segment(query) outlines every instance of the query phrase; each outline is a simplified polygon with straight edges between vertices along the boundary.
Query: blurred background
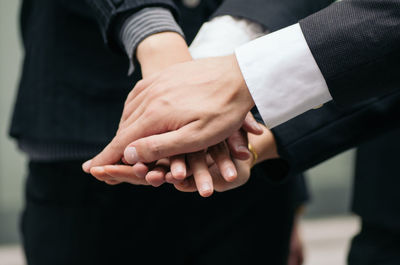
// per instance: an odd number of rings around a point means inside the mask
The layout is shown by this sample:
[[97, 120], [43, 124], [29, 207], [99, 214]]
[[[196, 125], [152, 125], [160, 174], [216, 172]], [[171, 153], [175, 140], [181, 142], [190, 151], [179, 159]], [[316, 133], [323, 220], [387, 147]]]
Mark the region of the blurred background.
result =
[[[20, 72], [22, 53], [18, 24], [19, 1], [13, 0], [0, 0], [0, 129], [0, 265], [24, 265], [23, 259], [20, 249], [20, 240], [18, 226], [20, 213], [23, 206], [23, 186], [25, 178], [26, 161], [24, 156], [18, 151], [15, 144], [8, 136], [8, 127], [10, 120], [11, 109], [13, 104]], [[306, 265], [334, 264], [339, 265], [345, 264], [345, 258], [347, 254], [347, 246], [350, 239], [359, 229], [358, 219], [349, 211], [354, 167], [355, 150], [350, 150], [306, 172], [307, 179], [311, 195], [311, 200], [306, 207], [305, 213], [301, 220], [300, 231], [305, 243], [306, 257]]]

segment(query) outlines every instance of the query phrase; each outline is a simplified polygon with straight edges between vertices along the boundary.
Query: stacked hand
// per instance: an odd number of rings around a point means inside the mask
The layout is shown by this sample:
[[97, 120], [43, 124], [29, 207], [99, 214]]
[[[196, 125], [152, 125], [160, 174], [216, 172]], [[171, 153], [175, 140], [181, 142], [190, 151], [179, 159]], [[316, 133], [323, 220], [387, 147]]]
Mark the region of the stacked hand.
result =
[[138, 163], [133, 166], [127, 165], [110, 165], [97, 167], [93, 167], [90, 172], [98, 179], [109, 184], [117, 184], [124, 182], [139, 185], [149, 185], [158, 186], [164, 183], [169, 183], [174, 185], [178, 190], [186, 192], [192, 192], [199, 191], [200, 195], [206, 197], [211, 195], [213, 190], [220, 191], [224, 191], [235, 188], [244, 184], [249, 179], [251, 166], [254, 162], [254, 156], [244, 160], [237, 158], [231, 159], [231, 154], [228, 146], [229, 142], [237, 146], [232, 146], [232, 153], [236, 153], [237, 157], [243, 156], [240, 149], [236, 144], [248, 140], [238, 134], [231, 137], [227, 142], [223, 142], [211, 147], [206, 151], [202, 151], [179, 156], [172, 159], [161, 159], [154, 163], [148, 164]]
[[[262, 133], [262, 129], [250, 114], [247, 115], [244, 124], [234, 125], [236, 131], [227, 139], [222, 138], [219, 142], [205, 149], [200, 146], [189, 151], [195, 151], [182, 155], [167, 156], [169, 152], [180, 153], [173, 150], [158, 153], [156, 157], [150, 157], [146, 159], [141, 159], [142, 163], [137, 159], [136, 149], [131, 147], [126, 148], [131, 141], [150, 135], [159, 133], [165, 130], [171, 131], [179, 128], [180, 124], [174, 125], [167, 122], [160, 128], [159, 123], [153, 125], [154, 131], [150, 126], [143, 130], [138, 130], [137, 117], [139, 111], [151, 111], [155, 105], [147, 101], [149, 107], [144, 109], [137, 106], [138, 100], [137, 93], [138, 87], [137, 85], [127, 98], [117, 134], [114, 139], [99, 156], [83, 165], [84, 170], [91, 173], [97, 178], [110, 184], [115, 184], [126, 182], [133, 184], [158, 186], [166, 182], [174, 184], [176, 188], [182, 191], [198, 191], [203, 196], [208, 196], [212, 194], [213, 190], [222, 191], [236, 187], [243, 184], [248, 180], [252, 161], [247, 146], [247, 138], [244, 131], [256, 134]], [[174, 33], [161, 33], [149, 37], [138, 46], [137, 56], [142, 68], [143, 77], [151, 75], [156, 76], [156, 73], [170, 65], [192, 60], [186, 44], [180, 36]], [[153, 123], [152, 119], [142, 120], [149, 125]], [[160, 111], [164, 106], [160, 105], [157, 110], [152, 111]], [[169, 44], [173, 49], [167, 49]], [[215, 131], [219, 129], [216, 123]], [[191, 139], [179, 139], [183, 141]]]

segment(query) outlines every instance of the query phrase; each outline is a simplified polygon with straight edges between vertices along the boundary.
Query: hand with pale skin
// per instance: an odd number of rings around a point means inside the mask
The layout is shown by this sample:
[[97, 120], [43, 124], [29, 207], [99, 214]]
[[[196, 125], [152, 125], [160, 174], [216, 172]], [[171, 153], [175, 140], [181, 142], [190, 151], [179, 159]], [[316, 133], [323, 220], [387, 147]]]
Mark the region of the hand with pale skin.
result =
[[[170, 32], [166, 32], [152, 35], [140, 43], [137, 49], [137, 57], [141, 66], [143, 76], [145, 77], [160, 71], [173, 64], [191, 60], [188, 48], [182, 37], [178, 34]], [[166, 181], [165, 176], [167, 170], [165, 164], [170, 164], [172, 180], [179, 181], [186, 177], [185, 155], [179, 155], [173, 156], [169, 159], [165, 158], [149, 165], [138, 163], [131, 168], [121, 165], [114, 165], [111, 169], [124, 172], [128, 172], [139, 177], [133, 184], [138, 184], [158, 186], [162, 184]], [[203, 172], [203, 168], [205, 163], [205, 154], [201, 153], [189, 154], [187, 156], [191, 161], [191, 167], [195, 177], [201, 179], [208, 179], [208, 186], [206, 181], [202, 181], [203, 187], [198, 189], [203, 196], [209, 196], [213, 190], [210, 174], [199, 174], [196, 172]], [[231, 160], [230, 156], [226, 155], [227, 151], [220, 154], [217, 153], [216, 148], [210, 147], [211, 153], [215, 157], [221, 173], [228, 181], [236, 178], [237, 174], [235, 166]], [[253, 117], [248, 114], [243, 128], [254, 133], [261, 133]], [[91, 168], [90, 173], [109, 184], [118, 184], [122, 181], [104, 179], [104, 173], [102, 168]], [[245, 159], [249, 157], [249, 152], [243, 143], [242, 146], [233, 146], [232, 149], [237, 158]], [[122, 116], [117, 134], [124, 132], [130, 123], [129, 116], [126, 115], [127, 108], [125, 108]], [[116, 163], [122, 160], [125, 164], [127, 161], [122, 157]]]
[[[216, 175], [220, 178], [216, 190], [220, 191], [219, 187], [222, 180], [227, 183], [235, 183], [231, 185], [237, 186], [236, 180], [239, 175], [236, 169], [238, 161], [245, 160], [249, 160], [247, 154], [247, 139], [243, 130], [234, 134], [227, 140], [207, 149], [207, 152], [203, 151], [187, 154], [183, 158], [182, 164], [187, 160], [187, 167], [184, 163], [185, 172], [187, 168], [186, 174], [182, 176], [173, 176], [174, 168], [174, 162], [170, 162], [170, 159], [162, 159], [150, 164], [146, 165], [142, 163], [138, 163], [133, 166], [127, 165], [112, 165], [93, 167], [90, 173], [99, 180], [112, 185], [118, 184], [124, 182], [136, 185], [151, 185], [157, 187], [165, 183], [176, 184], [185, 183], [186, 176], [190, 176], [194, 188], [190, 191], [198, 191], [201, 196], [206, 197], [210, 196], [214, 190], [214, 179]], [[231, 155], [238, 158], [234, 159], [235, 163], [232, 160]], [[246, 153], [242, 150], [246, 145]], [[231, 175], [226, 173], [233, 170]]]
[[[238, 173], [238, 177], [232, 181], [226, 181], [221, 175], [215, 166], [210, 167], [210, 172], [212, 177], [214, 189], [219, 192], [223, 192], [229, 190], [239, 187], [243, 185], [248, 181], [250, 177], [250, 173], [252, 166], [266, 160], [270, 159], [274, 159], [279, 157], [277, 150], [276, 142], [272, 132], [263, 126], [263, 132], [261, 135], [257, 135], [248, 133], [248, 141], [253, 147], [258, 156], [257, 160], [255, 162], [253, 157], [246, 160], [233, 159]], [[179, 183], [175, 184], [176, 189], [185, 192], [193, 192], [197, 190], [197, 186], [202, 185], [195, 182], [193, 178], [188, 178], [183, 181]]]
[[251, 96], [247, 88], [234, 55], [230, 56], [218, 57], [187, 62], [177, 64], [140, 81], [129, 95], [126, 101], [121, 121], [121, 127], [117, 134], [107, 147], [96, 157], [84, 164], [83, 168], [87, 172], [93, 167], [118, 163], [123, 156], [130, 165], [139, 162], [151, 162], [167, 157], [180, 154], [197, 152], [222, 142], [243, 126], [256, 128], [250, 123], [244, 122], [247, 114], [254, 104]]
[[[245, 184], [248, 180], [250, 176], [250, 170], [253, 165], [268, 159], [272, 159], [278, 157], [275, 139], [272, 133], [267, 128], [263, 127], [263, 131], [262, 135], [248, 134], [248, 140], [259, 155], [256, 162], [253, 157], [246, 160], [233, 159], [237, 172], [237, 178], [233, 179], [228, 179], [221, 175], [221, 170], [217, 163], [210, 157], [215, 157], [215, 155], [207, 155], [205, 164], [202, 169], [197, 169], [197, 174], [204, 175], [209, 174], [212, 182], [212, 186], [215, 191], [221, 192], [236, 188]], [[150, 185], [144, 178], [138, 176], [136, 167], [124, 166], [111, 166], [97, 167], [93, 168], [93, 172], [97, 178], [108, 183], [116, 182], [125, 182], [137, 185]], [[165, 181], [174, 185], [176, 189], [185, 192], [194, 192], [199, 191], [200, 195], [206, 197], [212, 195], [202, 193], [199, 189], [204, 182], [209, 183], [208, 178], [196, 177], [196, 170], [194, 176], [190, 176], [181, 181], [177, 181], [173, 179], [170, 172], [164, 174], [169, 166], [167, 161], [163, 162], [164, 172], [159, 174], [159, 177], [165, 177]], [[236, 133], [236, 136], [229, 139], [228, 142], [241, 142], [246, 140]], [[220, 149], [219, 154], [227, 151], [222, 142], [213, 148]], [[189, 169], [194, 161], [200, 161], [195, 155], [192, 159], [187, 159], [189, 163]], [[190, 170], [187, 175], [191, 175]]]

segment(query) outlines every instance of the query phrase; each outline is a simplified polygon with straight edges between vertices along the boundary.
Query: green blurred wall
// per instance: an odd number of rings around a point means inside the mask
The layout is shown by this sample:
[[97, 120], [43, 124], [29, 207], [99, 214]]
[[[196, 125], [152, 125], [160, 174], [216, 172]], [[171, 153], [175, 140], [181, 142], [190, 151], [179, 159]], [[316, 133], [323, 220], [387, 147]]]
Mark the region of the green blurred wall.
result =
[[16, 221], [22, 205], [22, 188], [25, 171], [25, 160], [22, 154], [18, 152], [15, 144], [7, 135], [11, 109], [14, 99], [21, 62], [22, 54], [18, 31], [18, 10], [20, 2], [16, 0], [0, 0], [0, 243], [17, 240], [18, 238]]

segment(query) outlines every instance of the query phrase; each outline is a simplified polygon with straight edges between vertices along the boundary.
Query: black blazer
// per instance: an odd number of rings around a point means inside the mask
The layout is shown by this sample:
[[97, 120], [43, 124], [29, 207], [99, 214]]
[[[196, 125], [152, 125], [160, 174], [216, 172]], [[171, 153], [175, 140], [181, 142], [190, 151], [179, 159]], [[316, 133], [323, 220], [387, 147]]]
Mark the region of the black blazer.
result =
[[355, 179], [354, 180], [353, 188], [352, 211], [360, 216], [362, 221], [382, 228], [400, 230], [400, 194], [398, 190], [400, 184], [399, 169], [398, 165], [399, 161], [400, 139], [400, 127], [359, 146], [357, 150]]
[[338, 105], [347, 106], [369, 98], [382, 95], [400, 87], [399, 75], [400, 69], [400, 1], [396, 0], [344, 0], [330, 6], [323, 10], [300, 21], [300, 25], [312, 53], [326, 81], [331, 94], [334, 100]]
[[287, 162], [289, 171], [288, 175], [295, 174], [302, 172], [344, 151], [376, 137], [389, 131], [400, 127], [399, 116], [400, 118], [400, 90], [396, 91], [384, 96], [365, 101], [350, 108], [339, 108], [332, 102], [316, 110], [311, 110], [271, 130], [275, 136], [278, 147], [278, 151], [282, 159]]

